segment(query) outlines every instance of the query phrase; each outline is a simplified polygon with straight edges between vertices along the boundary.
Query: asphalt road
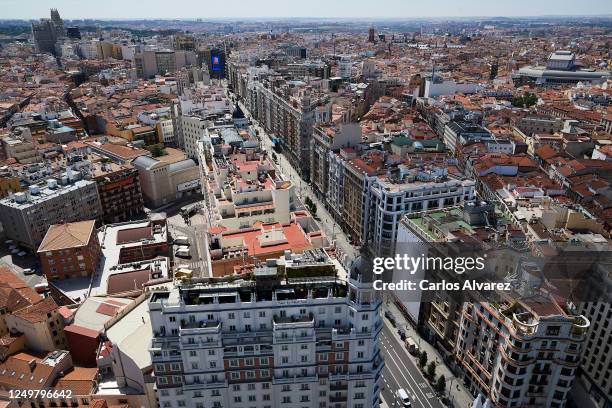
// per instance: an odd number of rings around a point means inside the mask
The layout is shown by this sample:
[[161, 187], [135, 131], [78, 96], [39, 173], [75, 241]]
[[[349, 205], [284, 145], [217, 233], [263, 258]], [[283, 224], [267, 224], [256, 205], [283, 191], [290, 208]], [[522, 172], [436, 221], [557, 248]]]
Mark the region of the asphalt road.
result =
[[412, 402], [412, 407], [419, 408], [444, 408], [444, 406], [438, 399], [428, 382], [424, 377], [402, 343], [395, 329], [385, 319], [383, 328], [380, 338], [380, 344], [385, 360], [385, 367], [383, 371], [383, 382], [384, 388], [382, 392], [383, 397], [390, 407], [402, 407], [396, 395], [398, 389], [402, 388], [407, 391]]
[[[183, 265], [194, 271], [194, 277], [209, 277], [207, 238], [206, 232], [207, 228], [205, 221], [205, 217], [199, 213], [189, 218], [189, 225], [184, 222], [180, 214], [175, 215], [168, 218], [168, 226], [173, 238], [181, 235], [187, 236], [190, 243], [190, 258], [185, 258], [174, 256], [174, 262], [175, 268]], [[173, 247], [173, 254], [176, 250], [176, 247]]]

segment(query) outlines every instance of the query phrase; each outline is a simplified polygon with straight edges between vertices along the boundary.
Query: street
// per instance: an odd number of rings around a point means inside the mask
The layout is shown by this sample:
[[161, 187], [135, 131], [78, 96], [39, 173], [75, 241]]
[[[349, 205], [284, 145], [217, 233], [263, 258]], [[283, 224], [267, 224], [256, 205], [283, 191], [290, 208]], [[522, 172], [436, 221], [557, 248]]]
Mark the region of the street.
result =
[[423, 376], [420, 370], [410, 356], [400, 339], [394, 328], [385, 319], [383, 329], [380, 338], [380, 345], [385, 358], [385, 367], [383, 371], [383, 380], [384, 388], [382, 392], [383, 397], [390, 407], [399, 407], [396, 394], [398, 389], [403, 388], [409, 394], [413, 407], [420, 408], [442, 408], [445, 406], [439, 401], [429, 383]]
[[[277, 166], [283, 175], [287, 177], [293, 182], [296, 187], [297, 194], [303, 204], [308, 196], [316, 205], [317, 209], [316, 216], [320, 219], [319, 223], [332, 243], [334, 241], [339, 253], [338, 258], [343, 265], [348, 266], [352, 260], [358, 256], [359, 249], [349, 243], [349, 241], [339, 225], [334, 221], [333, 217], [329, 214], [324, 205], [315, 194], [308, 183], [304, 182], [298, 173], [284, 156], [284, 154], [275, 154], [277, 161]], [[250, 119], [254, 127], [259, 133], [261, 140], [263, 149], [267, 151], [271, 158], [274, 151], [272, 147], [272, 140], [262, 127], [257, 124], [246, 107], [238, 100], [238, 104], [244, 113], [246, 117]]]

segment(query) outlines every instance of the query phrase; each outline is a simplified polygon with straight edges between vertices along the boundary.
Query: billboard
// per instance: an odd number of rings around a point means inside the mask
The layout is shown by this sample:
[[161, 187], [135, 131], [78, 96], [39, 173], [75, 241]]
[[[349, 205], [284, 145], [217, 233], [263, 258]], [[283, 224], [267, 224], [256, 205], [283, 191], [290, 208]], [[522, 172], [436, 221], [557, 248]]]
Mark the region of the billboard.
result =
[[212, 52], [211, 55], [211, 63], [212, 71], [224, 71], [224, 66], [223, 68], [224, 63], [223, 59], [220, 53], [218, 52]]

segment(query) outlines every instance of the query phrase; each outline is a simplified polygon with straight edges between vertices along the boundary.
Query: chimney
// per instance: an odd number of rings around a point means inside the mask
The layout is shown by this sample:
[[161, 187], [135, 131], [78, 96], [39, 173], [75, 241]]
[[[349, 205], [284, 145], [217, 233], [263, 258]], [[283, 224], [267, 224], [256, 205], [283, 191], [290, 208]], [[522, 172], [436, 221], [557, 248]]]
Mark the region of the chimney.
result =
[[36, 366], [36, 360], [34, 359], [28, 361], [28, 365], [31, 373], [32, 372], [33, 372]]

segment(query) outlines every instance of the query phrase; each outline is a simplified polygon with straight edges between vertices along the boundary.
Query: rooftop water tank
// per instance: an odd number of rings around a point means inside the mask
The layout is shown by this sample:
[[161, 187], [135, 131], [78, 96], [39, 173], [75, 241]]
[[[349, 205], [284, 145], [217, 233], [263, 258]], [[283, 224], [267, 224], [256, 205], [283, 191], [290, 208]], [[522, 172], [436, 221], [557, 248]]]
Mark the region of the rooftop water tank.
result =
[[49, 189], [53, 189], [57, 188], [57, 180], [53, 178], [51, 178], [47, 180], [47, 186]]
[[23, 203], [27, 201], [27, 197], [25, 193], [23, 192], [16, 192], [14, 196], [16, 202], [21, 203]]

